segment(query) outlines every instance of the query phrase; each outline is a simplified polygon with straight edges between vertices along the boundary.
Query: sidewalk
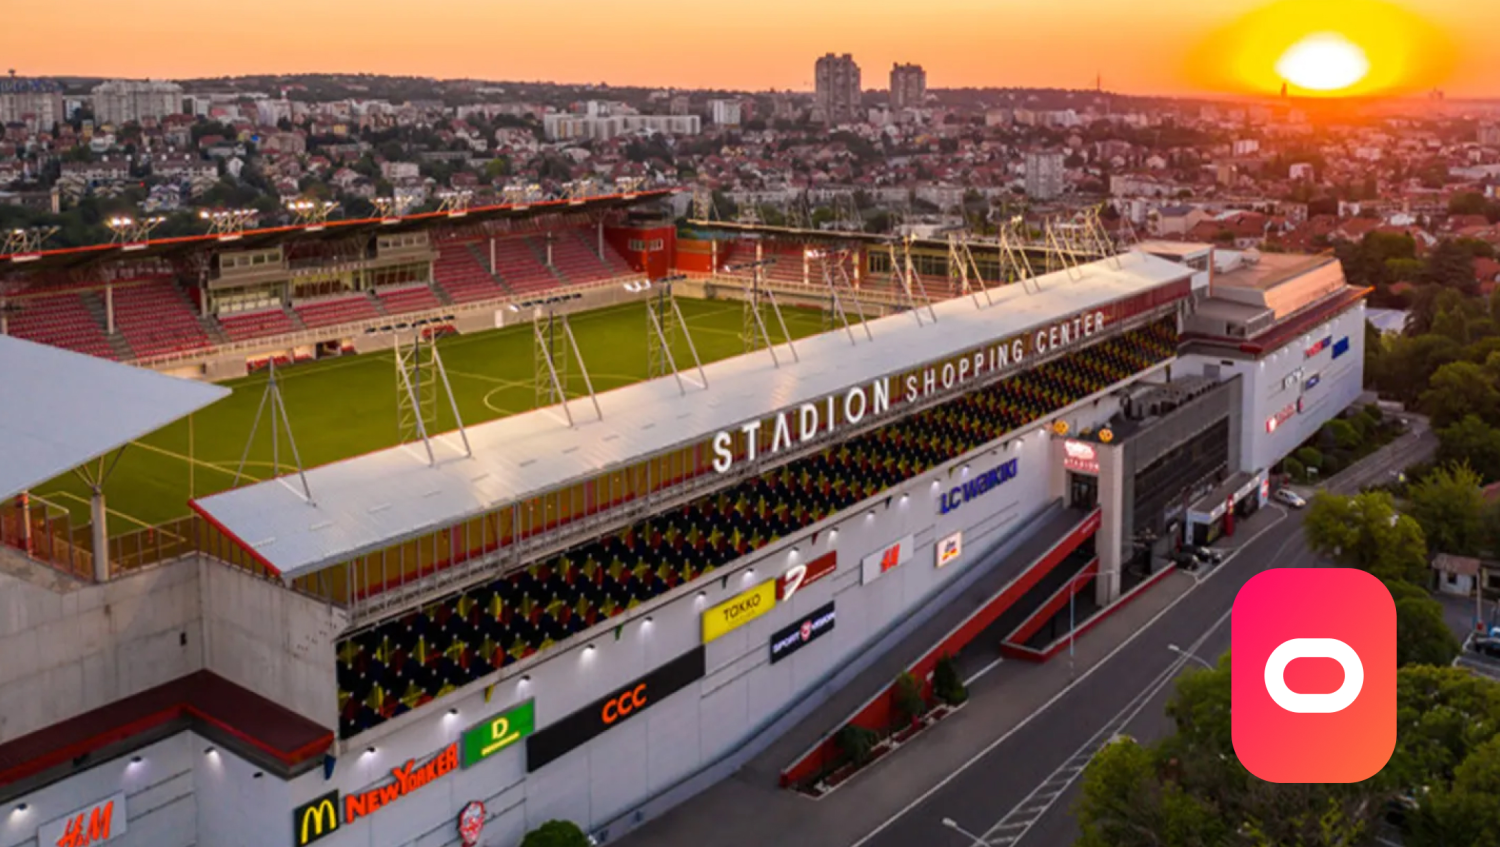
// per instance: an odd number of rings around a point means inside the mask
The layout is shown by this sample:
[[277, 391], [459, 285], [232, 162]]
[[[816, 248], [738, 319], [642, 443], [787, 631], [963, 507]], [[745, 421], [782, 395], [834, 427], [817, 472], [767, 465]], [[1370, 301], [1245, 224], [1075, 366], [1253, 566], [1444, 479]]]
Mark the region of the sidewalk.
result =
[[[990, 743], [1019, 728], [1064, 691], [1075, 678], [1108, 659], [1125, 642], [1192, 587], [1202, 575], [1175, 572], [1077, 639], [1074, 669], [1061, 657], [1040, 665], [1024, 662], [1001, 662], [973, 683], [967, 705], [819, 801], [777, 787], [776, 776], [787, 761], [784, 744], [774, 744], [736, 773], [656, 819], [645, 822], [618, 842], [631, 847], [662, 845], [666, 847], [759, 847], [770, 843], [783, 847], [827, 847], [855, 842], [953, 772]], [[1220, 545], [1229, 549], [1249, 539], [1258, 528], [1276, 519], [1277, 511], [1266, 509], [1241, 524], [1241, 531]], [[989, 646], [998, 658], [998, 644]], [[971, 648], [984, 649], [978, 641]]]

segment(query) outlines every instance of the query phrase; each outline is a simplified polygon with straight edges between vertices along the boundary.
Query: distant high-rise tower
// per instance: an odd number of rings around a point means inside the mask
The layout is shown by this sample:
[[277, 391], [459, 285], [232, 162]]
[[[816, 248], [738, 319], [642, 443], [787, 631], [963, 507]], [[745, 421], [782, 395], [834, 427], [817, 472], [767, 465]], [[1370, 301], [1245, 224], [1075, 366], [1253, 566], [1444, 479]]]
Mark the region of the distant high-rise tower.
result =
[[857, 119], [861, 102], [860, 70], [850, 54], [839, 56], [829, 53], [817, 60], [815, 67], [816, 105], [824, 121], [828, 123], [850, 122]]
[[918, 64], [894, 64], [890, 74], [890, 105], [893, 110], [920, 108], [924, 100], [926, 91], [926, 71]]
[[1036, 200], [1050, 200], [1062, 195], [1064, 187], [1065, 160], [1062, 153], [1053, 151], [1031, 151], [1025, 155], [1025, 187], [1027, 196]]

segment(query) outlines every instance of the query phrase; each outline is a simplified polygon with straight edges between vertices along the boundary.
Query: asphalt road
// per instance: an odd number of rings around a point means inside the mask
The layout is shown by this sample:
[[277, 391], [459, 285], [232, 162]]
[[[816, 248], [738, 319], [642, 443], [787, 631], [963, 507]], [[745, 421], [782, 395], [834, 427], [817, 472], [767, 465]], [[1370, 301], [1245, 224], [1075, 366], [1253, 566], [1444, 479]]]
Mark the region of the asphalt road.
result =
[[[1185, 598], [1024, 728], [978, 756], [908, 808], [899, 811], [854, 847], [907, 847], [913, 843], [939, 847], [1068, 847], [1079, 835], [1074, 814], [1082, 769], [1095, 752], [1117, 734], [1125, 734], [1144, 742], [1156, 741], [1172, 730], [1164, 711], [1178, 675], [1204, 661], [1211, 663], [1230, 648], [1229, 611], [1241, 586], [1258, 572], [1275, 567], [1314, 567], [1322, 563], [1307, 547], [1300, 526], [1301, 513], [1283, 511], [1274, 525], [1261, 525], [1227, 562], [1206, 574]], [[1409, 432], [1324, 485], [1331, 493], [1350, 494], [1392, 478], [1399, 471], [1434, 455], [1438, 443], [1425, 418], [1408, 415]]]
[[[1272, 567], [1314, 567], [1320, 562], [1306, 546], [1297, 513], [1281, 512], [1273, 521], [1257, 522], [1254, 533], [1225, 563], [1201, 576], [1198, 584], [1110, 660], [1098, 666], [1049, 708], [1034, 716], [1028, 725], [970, 761], [906, 809], [896, 810], [884, 825], [857, 843], [855, 847], [975, 847], [975, 840], [942, 824], [948, 818], [992, 847], [1068, 845], [1076, 835], [1071, 810], [1079, 773], [1093, 753], [1119, 731], [1146, 742], [1170, 730], [1163, 711], [1176, 675], [1199, 659], [1212, 662], [1229, 647], [1228, 614], [1239, 588], [1254, 575]], [[1172, 644], [1189, 653], [1173, 652]]]

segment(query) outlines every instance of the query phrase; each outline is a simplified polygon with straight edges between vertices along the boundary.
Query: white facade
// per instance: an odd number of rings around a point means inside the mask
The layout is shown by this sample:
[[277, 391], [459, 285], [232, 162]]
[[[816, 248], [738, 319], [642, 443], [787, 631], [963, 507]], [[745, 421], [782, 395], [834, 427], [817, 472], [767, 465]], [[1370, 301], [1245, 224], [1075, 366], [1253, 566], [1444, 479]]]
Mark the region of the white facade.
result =
[[1034, 199], [1045, 200], [1054, 199], [1062, 194], [1064, 185], [1064, 156], [1057, 152], [1028, 152], [1025, 158], [1025, 187], [1027, 196]]
[[697, 115], [583, 115], [568, 113], [550, 113], [543, 116], [544, 131], [549, 140], [580, 140], [591, 139], [606, 140], [621, 135], [638, 132], [651, 132], [678, 135], [695, 135], [701, 132], [701, 118]]
[[1241, 471], [1252, 473], [1270, 468], [1313, 435], [1327, 422], [1354, 403], [1363, 387], [1365, 305], [1361, 302], [1259, 359], [1228, 359], [1202, 353], [1186, 353], [1179, 358], [1181, 373], [1211, 373], [1215, 367], [1224, 378], [1236, 372], [1244, 377], [1241, 443]]
[[181, 86], [174, 83], [159, 81], [138, 81], [116, 80], [97, 85], [91, 90], [96, 124], [138, 122], [144, 119], [159, 119], [167, 115], [183, 113], [183, 91]]
[[714, 124], [722, 126], [739, 126], [742, 118], [742, 107], [740, 101], [716, 99], [709, 102], [711, 120]]

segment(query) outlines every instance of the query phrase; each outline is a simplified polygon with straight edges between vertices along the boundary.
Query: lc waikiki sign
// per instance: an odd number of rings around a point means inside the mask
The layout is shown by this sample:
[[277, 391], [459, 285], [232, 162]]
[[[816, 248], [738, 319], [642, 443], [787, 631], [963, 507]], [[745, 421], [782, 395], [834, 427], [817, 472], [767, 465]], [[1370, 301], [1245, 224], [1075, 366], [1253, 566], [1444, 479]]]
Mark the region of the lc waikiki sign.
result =
[[[737, 460], [753, 461], [763, 454], [778, 453], [840, 427], [857, 425], [868, 417], [879, 417], [891, 411], [893, 387], [906, 404], [969, 381], [1017, 368], [1029, 357], [1061, 350], [1101, 333], [1109, 319], [1105, 311], [1089, 311], [1000, 342], [968, 351], [939, 364], [930, 365], [902, 375], [882, 377], [867, 385], [856, 385], [841, 394], [834, 394], [781, 411], [768, 419], [758, 419], [741, 425], [737, 431], [720, 430], [711, 439], [714, 471], [727, 473]], [[769, 445], [762, 444], [766, 431], [770, 433]], [[1118, 316], [1123, 306], [1112, 309]], [[736, 432], [742, 436], [736, 445]]]
[[977, 498], [996, 488], [1015, 477], [1018, 471], [1018, 459], [1012, 459], [944, 492], [940, 497], [939, 514], [947, 514], [957, 509], [967, 502]]

